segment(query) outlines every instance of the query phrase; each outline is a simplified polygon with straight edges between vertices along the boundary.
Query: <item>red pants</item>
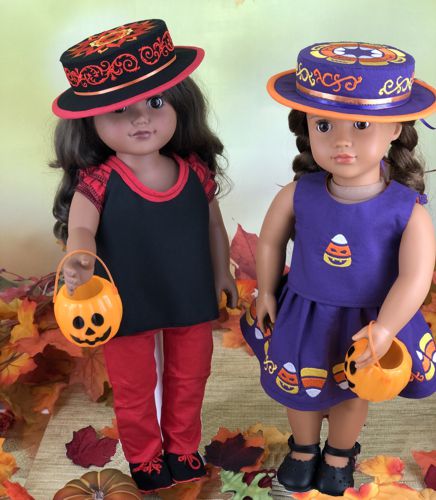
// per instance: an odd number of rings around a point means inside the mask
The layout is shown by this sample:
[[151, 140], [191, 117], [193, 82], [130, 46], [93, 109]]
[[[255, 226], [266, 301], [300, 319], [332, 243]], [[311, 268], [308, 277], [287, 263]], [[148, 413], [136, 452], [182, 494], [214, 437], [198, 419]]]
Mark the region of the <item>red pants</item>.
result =
[[187, 327], [163, 329], [164, 363], [162, 407], [160, 428], [157, 418], [154, 394], [157, 380], [155, 357], [155, 338], [156, 330], [144, 332], [133, 336], [114, 338], [104, 345], [104, 352], [108, 374], [113, 388], [114, 406], [120, 439], [126, 459], [132, 463], [144, 462], [153, 458], [164, 450], [175, 454], [188, 454], [197, 451], [201, 438], [201, 410], [206, 382], [210, 373], [211, 360], [213, 347], [211, 322]]

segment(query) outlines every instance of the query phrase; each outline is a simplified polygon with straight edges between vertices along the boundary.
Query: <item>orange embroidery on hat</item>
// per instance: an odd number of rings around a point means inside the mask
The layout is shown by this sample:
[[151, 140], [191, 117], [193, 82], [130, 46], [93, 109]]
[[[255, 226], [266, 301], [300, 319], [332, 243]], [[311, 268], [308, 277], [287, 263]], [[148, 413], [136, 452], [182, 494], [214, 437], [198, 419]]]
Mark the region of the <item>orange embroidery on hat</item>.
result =
[[108, 49], [114, 47], [120, 47], [123, 43], [136, 40], [138, 36], [151, 30], [156, 25], [149, 21], [142, 22], [130, 23], [92, 36], [74, 46], [68, 51], [72, 57], [86, 56], [96, 53], [94, 52], [103, 53]]
[[168, 31], [166, 31], [162, 37], [162, 39], [158, 37], [156, 41], [152, 46], [144, 46], [139, 49], [139, 53], [141, 60], [145, 63], [149, 65], [155, 64], [163, 56], [167, 56], [170, 52], [174, 51], [174, 46], [172, 40]]
[[361, 83], [363, 79], [362, 76], [356, 77], [350, 75], [342, 78], [340, 78], [340, 74], [325, 73], [323, 74], [316, 68], [313, 73], [316, 77], [316, 81], [322, 83], [326, 87], [337, 87], [331, 89], [335, 92], [339, 92], [342, 88], [342, 83], [344, 83], [344, 86], [347, 91], [353, 91], [356, 89], [357, 85]]
[[[363, 65], [386, 65], [390, 63], [402, 63], [406, 61], [406, 55], [402, 52], [396, 49], [387, 47], [382, 45], [374, 44], [350, 42], [341, 42], [337, 43], [330, 43], [313, 46], [310, 52], [312, 56], [340, 64], [354, 64], [356, 61]], [[367, 51], [368, 57], [359, 57], [350, 51], [357, 48]]]

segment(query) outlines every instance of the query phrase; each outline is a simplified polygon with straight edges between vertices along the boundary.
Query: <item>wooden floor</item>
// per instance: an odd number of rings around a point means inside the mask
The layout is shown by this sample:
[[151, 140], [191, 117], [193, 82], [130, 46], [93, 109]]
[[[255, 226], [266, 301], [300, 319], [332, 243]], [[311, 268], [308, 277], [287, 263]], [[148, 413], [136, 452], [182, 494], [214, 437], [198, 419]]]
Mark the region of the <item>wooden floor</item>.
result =
[[[203, 447], [210, 442], [220, 426], [243, 430], [258, 422], [275, 426], [283, 432], [289, 431], [284, 409], [265, 395], [258, 384], [259, 367], [255, 359], [250, 357], [241, 349], [225, 349], [221, 347], [220, 334], [214, 333], [215, 346], [213, 372], [208, 384], [203, 410]], [[73, 464], [65, 455], [65, 444], [71, 440], [73, 431], [92, 424], [97, 430], [111, 425], [113, 415], [112, 409], [101, 404], [91, 402], [78, 387], [63, 393], [56, 413], [50, 420], [34, 460], [28, 458], [25, 450], [19, 450], [19, 443], [9, 442], [5, 448], [16, 456], [20, 469], [12, 478], [26, 487], [36, 500], [52, 500], [54, 493], [70, 480], [82, 476], [87, 470]], [[361, 436], [362, 452], [359, 458], [364, 459], [383, 454], [401, 457], [407, 463], [403, 481], [417, 489], [423, 488], [420, 471], [411, 454], [411, 450], [436, 450], [436, 395], [422, 400], [409, 400], [401, 398], [389, 402], [372, 405], [367, 423]], [[119, 444], [113, 460], [104, 467], [115, 467], [127, 473], [127, 465]], [[273, 498], [279, 499], [291, 497], [274, 481]], [[272, 455], [266, 465], [270, 467], [278, 466], [286, 450], [276, 455]], [[232, 497], [215, 491], [204, 498], [217, 500]], [[356, 473], [356, 486], [371, 479]], [[150, 500], [156, 497], [148, 496]]]

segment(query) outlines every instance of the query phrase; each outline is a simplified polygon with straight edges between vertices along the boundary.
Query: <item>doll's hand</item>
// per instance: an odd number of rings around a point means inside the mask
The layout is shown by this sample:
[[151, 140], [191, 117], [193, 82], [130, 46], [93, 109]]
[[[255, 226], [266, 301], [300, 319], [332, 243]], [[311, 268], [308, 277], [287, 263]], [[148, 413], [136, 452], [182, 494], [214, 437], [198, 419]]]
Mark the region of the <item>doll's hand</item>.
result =
[[[378, 323], [376, 322], [372, 324], [372, 335], [375, 354], [378, 360], [383, 357], [389, 349], [392, 343], [394, 337], [391, 332]], [[368, 342], [368, 347], [356, 360], [356, 368], [361, 369], [374, 363], [374, 358], [369, 344]], [[351, 338], [356, 341], [362, 338], [368, 338], [368, 327], [366, 326]]]
[[72, 295], [75, 289], [79, 286], [85, 283], [93, 276], [95, 260], [91, 255], [81, 253], [72, 256], [67, 260], [63, 267], [64, 280], [69, 294]]
[[238, 291], [234, 280], [231, 274], [230, 273], [217, 279], [215, 284], [218, 303], [220, 302], [222, 292], [224, 292], [226, 296], [227, 300], [227, 305], [231, 308], [236, 308], [238, 304]]
[[258, 296], [256, 300], [256, 310], [258, 326], [264, 335], [269, 327], [271, 330], [276, 320], [277, 302], [275, 297], [273, 294], [265, 293]]

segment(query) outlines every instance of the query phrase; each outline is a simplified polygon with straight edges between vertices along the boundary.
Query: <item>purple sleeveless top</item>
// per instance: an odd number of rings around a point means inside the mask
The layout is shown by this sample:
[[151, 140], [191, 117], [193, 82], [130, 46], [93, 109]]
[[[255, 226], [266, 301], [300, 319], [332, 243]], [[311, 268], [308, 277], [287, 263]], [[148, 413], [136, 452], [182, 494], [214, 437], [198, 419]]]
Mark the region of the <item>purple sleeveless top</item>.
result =
[[318, 302], [343, 307], [380, 307], [398, 274], [398, 257], [401, 238], [415, 204], [419, 199], [419, 195], [409, 188], [392, 180], [384, 191], [370, 200], [353, 204], [342, 204], [333, 199], [327, 189], [327, 172], [318, 172], [303, 176], [298, 181], [294, 197], [294, 206], [296, 225], [296, 233], [290, 271], [288, 275], [288, 288], [305, 298]]

